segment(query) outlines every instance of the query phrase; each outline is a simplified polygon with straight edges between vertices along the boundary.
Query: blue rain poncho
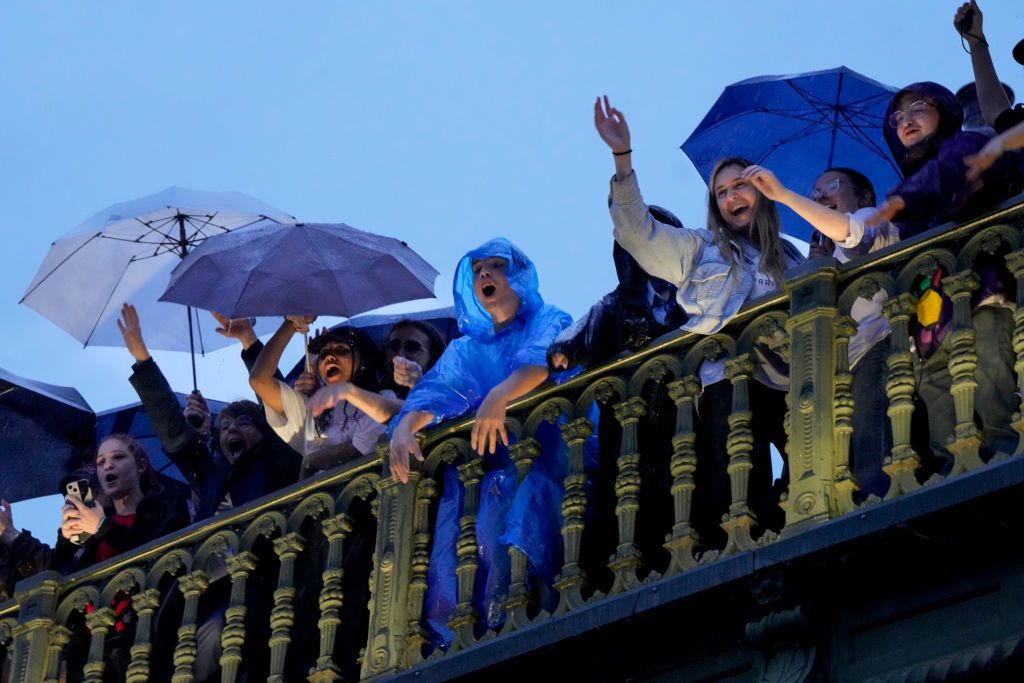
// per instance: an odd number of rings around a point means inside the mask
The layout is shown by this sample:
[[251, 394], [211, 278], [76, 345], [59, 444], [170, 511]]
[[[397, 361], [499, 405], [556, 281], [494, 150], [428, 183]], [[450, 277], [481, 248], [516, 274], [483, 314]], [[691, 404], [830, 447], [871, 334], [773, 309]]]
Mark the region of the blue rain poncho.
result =
[[[504, 238], [497, 238], [466, 254], [456, 266], [453, 290], [458, 327], [464, 336], [452, 342], [435, 365], [409, 394], [400, 413], [391, 423], [393, 429], [409, 411], [421, 411], [434, 415], [434, 423], [474, 412], [490, 391], [519, 368], [530, 365], [546, 367], [546, 351], [558, 333], [572, 322], [569, 314], [543, 302], [534, 265], [521, 250]], [[560, 512], [567, 452], [557, 424], [543, 423], [535, 436], [542, 449], [525, 480], [517, 487], [515, 470], [504, 447], [484, 457], [486, 473], [481, 482], [476, 532], [480, 564], [476, 579], [474, 604], [488, 628], [498, 628], [505, 617], [500, 604], [508, 590], [510, 575], [508, 548], [511, 544], [523, 551], [529, 560], [529, 580], [550, 583], [561, 565]], [[456, 604], [455, 548], [464, 490], [454, 467], [445, 471], [443, 494], [437, 513], [423, 615], [435, 645], [447, 649], [453, 635], [446, 625]], [[496, 333], [491, 316], [474, 296], [472, 262], [489, 256], [507, 259], [506, 278], [521, 301], [514, 321]]]

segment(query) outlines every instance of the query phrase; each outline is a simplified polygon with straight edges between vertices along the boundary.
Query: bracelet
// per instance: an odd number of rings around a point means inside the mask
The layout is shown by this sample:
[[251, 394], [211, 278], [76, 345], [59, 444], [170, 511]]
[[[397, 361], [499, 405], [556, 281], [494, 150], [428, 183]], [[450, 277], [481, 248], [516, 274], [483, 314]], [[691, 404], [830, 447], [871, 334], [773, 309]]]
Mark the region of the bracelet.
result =
[[612, 152], [613, 156], [624, 156], [632, 153], [633, 150], [631, 148], [624, 151], [618, 152]]

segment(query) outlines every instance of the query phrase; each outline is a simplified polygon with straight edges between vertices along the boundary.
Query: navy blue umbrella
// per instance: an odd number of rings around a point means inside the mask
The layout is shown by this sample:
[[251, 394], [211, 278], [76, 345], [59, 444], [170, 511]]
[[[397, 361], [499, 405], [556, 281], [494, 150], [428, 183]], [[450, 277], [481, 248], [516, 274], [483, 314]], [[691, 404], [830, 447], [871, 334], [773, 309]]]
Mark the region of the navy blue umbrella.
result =
[[[788, 188], [808, 194], [821, 171], [833, 166], [849, 167], [864, 173], [873, 183], [879, 195], [897, 184], [900, 176], [881, 134], [887, 103], [897, 90], [844, 67], [834, 69], [786, 76], [761, 76], [727, 86], [712, 108], [681, 147], [707, 183], [717, 159], [733, 156], [745, 157], [772, 170]], [[788, 209], [780, 206], [784, 233], [806, 240], [810, 237], [811, 227]]]
[[23, 378], [0, 368], [0, 497], [13, 502], [56, 493], [60, 479], [77, 466], [80, 457], [95, 444], [95, 415], [83, 397], [73, 388], [51, 385]]
[[[96, 416], [96, 441], [100, 440], [111, 434], [126, 434], [132, 436], [146, 451], [153, 469], [163, 478], [187, 483], [185, 478], [164, 452], [149, 417], [141, 403], [137, 402], [122, 407], [100, 412]], [[220, 412], [228, 403], [207, 398], [206, 402], [212, 412], [211, 419], [215, 423]], [[184, 409], [187, 394], [175, 392], [179, 405]]]

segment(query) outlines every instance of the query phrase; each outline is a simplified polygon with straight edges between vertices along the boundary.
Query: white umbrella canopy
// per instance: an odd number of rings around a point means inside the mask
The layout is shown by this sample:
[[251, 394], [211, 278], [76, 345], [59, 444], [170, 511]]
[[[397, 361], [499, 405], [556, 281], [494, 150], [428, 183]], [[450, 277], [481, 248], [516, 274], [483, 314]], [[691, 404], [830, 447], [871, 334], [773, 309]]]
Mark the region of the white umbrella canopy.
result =
[[84, 345], [123, 346], [123, 342], [115, 322], [125, 301], [135, 305], [145, 325], [147, 343], [152, 349], [206, 352], [234, 342], [214, 333], [217, 323], [208, 316], [195, 317], [180, 305], [158, 301], [173, 269], [190, 251], [210, 237], [263, 224], [292, 224], [295, 218], [256, 199], [237, 192], [212, 192], [173, 187], [155, 194], [114, 205], [94, 215], [53, 243], [21, 301], [72, 335]]

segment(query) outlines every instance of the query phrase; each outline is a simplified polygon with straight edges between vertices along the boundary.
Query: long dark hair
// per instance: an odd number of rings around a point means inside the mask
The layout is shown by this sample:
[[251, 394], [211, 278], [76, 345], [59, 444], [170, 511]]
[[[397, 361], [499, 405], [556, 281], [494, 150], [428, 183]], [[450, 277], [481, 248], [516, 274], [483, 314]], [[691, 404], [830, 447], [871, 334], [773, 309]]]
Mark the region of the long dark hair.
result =
[[[754, 217], [749, 226], [746, 238], [752, 245], [758, 247], [760, 255], [758, 270], [770, 275], [780, 287], [786, 265], [780, 232], [781, 224], [775, 203], [765, 197], [750, 184], [757, 196]], [[719, 250], [727, 260], [731, 268], [735, 268], [737, 264], [731, 243], [731, 235], [734, 234], [726, 223], [719, 209], [715, 191], [715, 181], [720, 171], [726, 167], [737, 166], [742, 169], [754, 164], [744, 157], [726, 157], [717, 162], [710, 176], [708, 198], [708, 227]]]

